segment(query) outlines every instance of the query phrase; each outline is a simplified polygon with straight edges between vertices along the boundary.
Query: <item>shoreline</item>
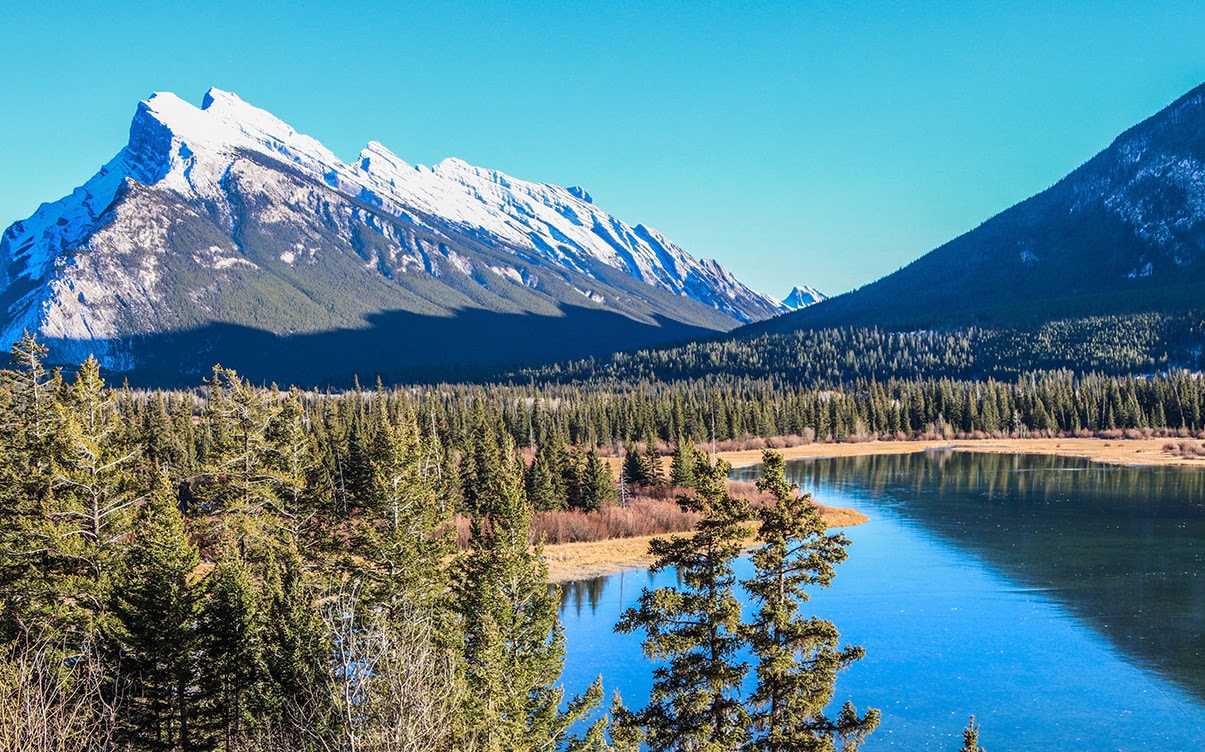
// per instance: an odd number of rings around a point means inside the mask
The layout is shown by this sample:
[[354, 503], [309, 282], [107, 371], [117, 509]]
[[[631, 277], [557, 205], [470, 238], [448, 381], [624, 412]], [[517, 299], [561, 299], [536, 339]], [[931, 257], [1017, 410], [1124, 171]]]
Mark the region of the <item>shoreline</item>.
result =
[[[858, 443], [814, 443], [775, 450], [787, 459], [824, 458], [910, 453], [941, 450], [1015, 454], [1040, 454], [1081, 458], [1106, 464], [1148, 466], [1175, 466], [1205, 468], [1205, 457], [1180, 457], [1163, 449], [1166, 444], [1193, 440], [1170, 438], [1116, 439], [1082, 438], [1036, 438], [1028, 439], [938, 440], [912, 441], [874, 441]], [[610, 575], [626, 570], [650, 566], [653, 560], [647, 553], [648, 542], [657, 535], [603, 541], [549, 545], [544, 547], [544, 557], [548, 566], [549, 582], [555, 584]], [[826, 508], [821, 504], [821, 513], [832, 528], [859, 523], [868, 519], [854, 511], [841, 508]], [[735, 468], [747, 467], [761, 463], [762, 450], [717, 452]], [[863, 519], [850, 518], [851, 513]]]

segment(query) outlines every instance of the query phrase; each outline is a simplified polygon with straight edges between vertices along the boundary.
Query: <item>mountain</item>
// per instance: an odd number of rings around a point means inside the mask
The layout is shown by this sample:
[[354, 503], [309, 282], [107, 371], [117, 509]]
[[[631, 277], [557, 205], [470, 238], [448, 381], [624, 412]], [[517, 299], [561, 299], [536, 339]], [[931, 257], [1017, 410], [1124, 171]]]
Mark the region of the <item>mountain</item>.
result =
[[798, 310], [810, 306], [827, 299], [825, 295], [814, 288], [806, 286], [795, 286], [782, 302], [784, 306], [792, 310]]
[[763, 332], [839, 326], [878, 326], [897, 331], [955, 326], [1030, 327], [1059, 318], [1157, 311], [1171, 313], [1201, 306], [1205, 296], [1205, 89], [1202, 85], [1118, 137], [1110, 146], [1048, 189], [999, 214], [894, 273], [857, 290], [779, 318], [738, 330], [743, 337]]
[[595, 206], [586, 190], [528, 182], [450, 158], [432, 167], [409, 165], [374, 141], [347, 164], [315, 140], [228, 92], [211, 89], [199, 109], [170, 93], [157, 93], [137, 106], [127, 145], [82, 187], [7, 228], [0, 241], [0, 338], [6, 346], [28, 329], [50, 345], [54, 362], [71, 365], [94, 353], [107, 369], [145, 382], [193, 382], [217, 360], [256, 378], [313, 383], [474, 367], [501, 361], [516, 363], [585, 356], [727, 330], [786, 310], [773, 299], [750, 290], [714, 260], [696, 260], [660, 233], [643, 225], [630, 226]]

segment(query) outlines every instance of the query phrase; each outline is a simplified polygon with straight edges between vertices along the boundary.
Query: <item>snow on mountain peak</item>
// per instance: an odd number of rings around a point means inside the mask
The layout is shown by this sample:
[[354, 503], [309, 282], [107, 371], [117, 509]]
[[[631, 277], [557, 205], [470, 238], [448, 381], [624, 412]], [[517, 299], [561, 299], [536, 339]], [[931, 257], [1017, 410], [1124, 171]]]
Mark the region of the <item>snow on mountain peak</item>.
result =
[[211, 87], [199, 108], [169, 92], [158, 92], [140, 103], [131, 125], [129, 142], [119, 155], [76, 192], [10, 228], [5, 240], [14, 259], [25, 257], [24, 277], [40, 278], [58, 255], [83, 243], [127, 178], [195, 197], [219, 208], [227, 205], [223, 181], [234, 162], [251, 154], [281, 162], [349, 197], [364, 200], [415, 223], [458, 224], [478, 238], [592, 277], [601, 262], [658, 288], [703, 302], [743, 322], [781, 311], [779, 303], [748, 289], [716, 262], [699, 262], [659, 233], [642, 225], [630, 226], [596, 207], [585, 190], [523, 181], [496, 170], [473, 166], [458, 158], [447, 158], [431, 167], [411, 166], [377, 141], [370, 141], [355, 161], [345, 164], [313, 137], [302, 134], [272, 114], [247, 103], [233, 93]]
[[782, 302], [785, 306], [793, 310], [797, 310], [809, 306], [827, 299], [827, 296], [810, 286], [804, 285], [802, 286], [795, 286], [788, 295]]

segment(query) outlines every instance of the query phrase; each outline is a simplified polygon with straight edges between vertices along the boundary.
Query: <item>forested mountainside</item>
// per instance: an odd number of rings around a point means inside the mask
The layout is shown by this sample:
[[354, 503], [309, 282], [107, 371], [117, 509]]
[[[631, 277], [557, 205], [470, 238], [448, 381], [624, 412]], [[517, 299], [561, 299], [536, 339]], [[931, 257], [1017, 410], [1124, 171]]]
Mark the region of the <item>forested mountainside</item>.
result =
[[659, 381], [755, 379], [790, 387], [837, 386], [861, 380], [987, 379], [1012, 380], [1023, 374], [1059, 370], [1080, 374], [1147, 375], [1181, 369], [1199, 371], [1205, 364], [1205, 314], [1196, 308], [1185, 313], [1116, 315], [1057, 320], [1026, 328], [969, 327], [899, 333], [877, 328], [835, 328], [698, 340], [675, 347], [642, 350], [601, 359], [587, 359], [515, 372], [513, 378], [548, 383], [578, 383], [610, 387]]

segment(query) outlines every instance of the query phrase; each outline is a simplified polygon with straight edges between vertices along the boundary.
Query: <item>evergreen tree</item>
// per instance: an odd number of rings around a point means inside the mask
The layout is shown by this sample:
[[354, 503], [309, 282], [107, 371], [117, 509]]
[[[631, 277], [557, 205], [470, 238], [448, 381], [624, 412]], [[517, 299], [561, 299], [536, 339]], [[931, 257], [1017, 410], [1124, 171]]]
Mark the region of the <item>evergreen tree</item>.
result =
[[612, 473], [607, 463], [603, 461], [595, 449], [591, 448], [587, 452], [581, 475], [581, 489], [580, 493], [581, 507], [586, 511], [596, 511], [616, 499], [616, 487]]
[[696, 450], [692, 441], [685, 437], [680, 436], [676, 444], [671, 463], [671, 484], [679, 487], [693, 487], [695, 483]]
[[330, 696], [330, 666], [331, 646], [316, 603], [317, 591], [307, 577], [302, 560], [295, 550], [286, 550], [281, 554], [283, 561], [267, 569], [268, 579], [264, 586], [265, 613], [263, 658], [267, 692], [266, 704], [274, 717], [272, 726], [301, 737], [320, 738], [327, 736], [331, 712], [327, 702]]
[[623, 471], [625, 479], [632, 484], [649, 487], [658, 485], [658, 474], [650, 462], [648, 452], [641, 452], [634, 445], [626, 445], [623, 463]]
[[534, 510], [541, 511], [563, 509], [567, 506], [564, 494], [558, 494], [557, 486], [547, 453], [542, 448], [536, 454], [531, 464], [526, 470], [526, 484], [527, 496]]
[[216, 566], [206, 580], [206, 590], [201, 623], [204, 638], [201, 655], [202, 680], [208, 729], [223, 752], [233, 752], [240, 736], [255, 727], [257, 713], [263, 709], [264, 646], [262, 637], [259, 600], [246, 565], [228, 545]]
[[61, 598], [74, 605], [78, 618], [74, 619], [82, 628], [101, 616], [108, 605], [110, 580], [121, 556], [121, 539], [129, 533], [134, 515], [134, 505], [143, 499], [142, 488], [133, 468], [140, 449], [130, 443], [115, 409], [113, 396], [101, 380], [98, 362], [91, 357], [79, 368], [76, 380], [55, 403], [59, 414], [55, 450], [51, 463], [51, 491], [44, 501], [46, 526], [57, 563], [45, 574], [58, 579]]
[[553, 685], [561, 673], [564, 656], [564, 640], [556, 610], [556, 600], [547, 585], [547, 571], [539, 550], [532, 552], [528, 546], [531, 510], [523, 492], [522, 465], [507, 437], [498, 451], [496, 476], [475, 492], [480, 514], [474, 517], [471, 550], [462, 558], [455, 588], [458, 610], [463, 621], [467, 693], [463, 712], [465, 745], [488, 752], [519, 750], [554, 750], [565, 736], [566, 729], [589, 709], [572, 702], [569, 713], [557, 710], [565, 691]]
[[237, 543], [239, 554], [244, 559], [256, 549], [270, 543], [273, 533], [265, 528], [263, 511], [272, 509], [275, 500], [276, 482], [270, 470], [270, 444], [267, 433], [273, 421], [276, 406], [267, 392], [256, 388], [232, 370], [215, 366], [213, 379], [209, 383], [209, 397], [205, 409], [205, 419], [212, 437], [203, 468], [203, 493], [207, 501], [207, 511], [218, 514], [221, 533]]
[[423, 461], [429, 453], [411, 415], [406, 415], [396, 423], [386, 420], [376, 429], [377, 440], [371, 464], [372, 476], [371, 499], [358, 542], [359, 552], [373, 568], [370, 578], [370, 591], [375, 602], [384, 604], [391, 615], [402, 599], [409, 601], [407, 608], [417, 607], [425, 616], [434, 618], [432, 611], [447, 585], [447, 575], [442, 562], [451, 555], [452, 542], [446, 532], [451, 521], [450, 513], [437, 500], [437, 464]]
[[720, 459], [714, 466], [697, 467], [697, 499], [682, 498], [680, 504], [702, 515], [693, 536], [653, 539], [649, 552], [657, 558], [651, 572], [676, 567], [681, 586], [642, 591], [638, 605], [625, 611], [615, 629], [621, 632], [645, 631], [644, 654], [651, 659], [665, 661], [655, 669], [649, 705], [633, 717], [646, 730], [649, 749], [655, 752], [677, 750], [728, 752], [740, 749], [749, 736], [749, 716], [740, 699], [740, 688], [749, 666], [738, 658], [743, 644], [740, 627], [740, 602], [734, 591], [736, 581], [732, 566], [741, 549], [744, 533], [742, 525], [749, 517], [748, 503], [729, 496], [725, 482], [730, 466]]
[[963, 745], [958, 752], [985, 752], [985, 749], [978, 744], [979, 726], [975, 722], [975, 718], [973, 714], [969, 720], [968, 724], [963, 731]]
[[118, 648], [120, 675], [129, 684], [125, 692], [127, 735], [141, 748], [156, 750], [190, 750], [199, 748], [195, 725], [197, 693], [198, 593], [191, 576], [199, 561], [198, 551], [190, 542], [168, 479], [162, 473], [138, 519], [136, 536], [124, 560], [113, 597], [114, 622], [110, 636]]
[[763, 453], [764, 471], [757, 488], [774, 496], [775, 504], [761, 507], [759, 537], [764, 545], [753, 553], [755, 576], [742, 583], [759, 607], [754, 619], [744, 630], [757, 662], [757, 687], [750, 700], [756, 736], [748, 748], [760, 752], [786, 752], [799, 749], [854, 750], [877, 725], [880, 713], [873, 709], [860, 716], [848, 702], [835, 720], [824, 716], [824, 710], [832, 699], [838, 671], [865, 655], [861, 647], [838, 648], [839, 633], [831, 622], [815, 617], [804, 619], [799, 612], [800, 605], [808, 599], [807, 586], [829, 586], [836, 565], [845, 559], [848, 542], [842, 534], [830, 535], [809, 495], [800, 496], [785, 479], [783, 455], [768, 450]]
[[280, 545], [291, 550], [299, 550], [314, 531], [314, 522], [319, 512], [314, 486], [319, 463], [315, 456], [315, 447], [307, 427], [308, 421], [301, 403], [300, 393], [294, 388], [279, 402], [279, 406], [272, 414], [266, 428], [263, 470], [270, 484], [274, 498], [269, 509], [276, 522], [274, 536]]
[[651, 433], [645, 441], [645, 449], [642, 456], [646, 481], [643, 485], [654, 487], [659, 487], [665, 485], [665, 476], [660, 454], [658, 450], [656, 438]]
[[68, 593], [61, 580], [64, 562], [59, 550], [65, 528], [49, 515], [55, 511], [50, 484], [51, 459], [54, 455], [58, 412], [53, 398], [61, 383], [57, 370], [49, 371], [43, 366], [47, 349], [27, 333], [11, 347], [13, 368], [0, 372], [0, 638], [11, 639], [21, 635], [38, 635], [51, 624], [62, 622], [61, 608]]

